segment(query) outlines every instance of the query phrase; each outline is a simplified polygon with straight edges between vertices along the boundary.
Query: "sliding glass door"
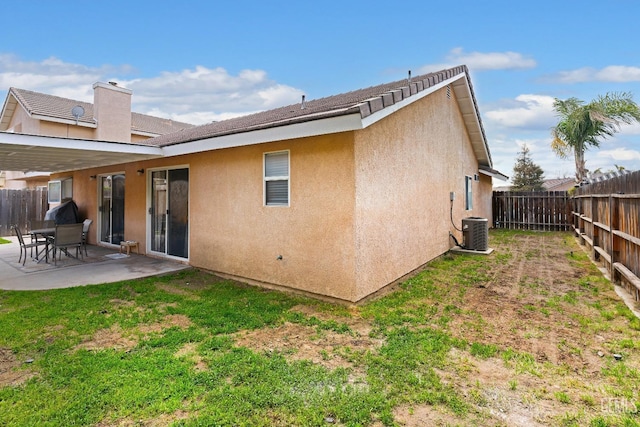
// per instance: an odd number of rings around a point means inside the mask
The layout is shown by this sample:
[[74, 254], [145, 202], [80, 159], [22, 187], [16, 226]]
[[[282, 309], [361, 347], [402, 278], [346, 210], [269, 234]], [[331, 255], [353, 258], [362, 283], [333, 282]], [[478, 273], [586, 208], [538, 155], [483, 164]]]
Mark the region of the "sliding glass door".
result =
[[150, 218], [150, 245], [151, 251], [182, 258], [188, 258], [189, 192], [189, 171], [187, 167], [178, 169], [158, 170], [151, 172], [151, 205], [149, 210]]
[[124, 216], [125, 186], [125, 178], [124, 174], [100, 176], [100, 194], [99, 217], [100, 241], [105, 243], [118, 244], [124, 240]]

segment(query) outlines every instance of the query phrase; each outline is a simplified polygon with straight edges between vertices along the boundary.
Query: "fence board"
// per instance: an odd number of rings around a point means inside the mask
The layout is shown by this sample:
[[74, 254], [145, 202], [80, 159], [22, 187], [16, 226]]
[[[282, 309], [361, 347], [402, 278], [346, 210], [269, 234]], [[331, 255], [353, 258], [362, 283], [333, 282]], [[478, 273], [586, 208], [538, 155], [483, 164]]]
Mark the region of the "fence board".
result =
[[569, 202], [570, 197], [566, 191], [519, 192], [511, 191], [493, 192], [493, 224], [495, 228], [529, 230], [554, 231], [568, 231], [572, 229], [571, 206]]
[[28, 228], [29, 221], [39, 219], [43, 219], [48, 208], [47, 195], [47, 189], [4, 189], [0, 190], [0, 236], [7, 236], [11, 235], [11, 225], [16, 224], [24, 231]]
[[581, 187], [576, 190], [573, 201], [573, 211], [574, 227], [582, 242], [588, 245], [592, 251], [594, 259], [603, 261], [609, 272], [613, 282], [617, 283], [622, 282], [636, 299], [640, 299], [640, 288], [638, 288], [640, 271], [640, 171]]

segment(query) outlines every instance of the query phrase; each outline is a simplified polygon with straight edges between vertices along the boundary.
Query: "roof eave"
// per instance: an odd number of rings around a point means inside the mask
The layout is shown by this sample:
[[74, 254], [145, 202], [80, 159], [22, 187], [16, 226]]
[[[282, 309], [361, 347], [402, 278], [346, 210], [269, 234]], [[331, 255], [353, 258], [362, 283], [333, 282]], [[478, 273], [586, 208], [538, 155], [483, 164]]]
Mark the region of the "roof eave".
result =
[[93, 167], [107, 166], [162, 157], [162, 148], [138, 144], [100, 141], [31, 135], [4, 132], [0, 132], [0, 170], [12, 170], [25, 172], [34, 171], [62, 172], [85, 169]]
[[462, 114], [464, 122], [476, 156], [480, 165], [492, 168], [493, 164], [481, 119], [474, 92], [471, 84], [469, 75], [466, 71], [451, 83]]
[[251, 145], [322, 135], [363, 129], [360, 114], [354, 113], [346, 115], [342, 115], [288, 124], [284, 126], [273, 126], [240, 133], [234, 133], [195, 140], [188, 142], [164, 146], [164, 156], [174, 156], [201, 152], [219, 149]]
[[482, 165], [479, 169], [479, 173], [482, 174], [504, 181], [508, 181], [509, 177], [502, 173], [494, 169], [488, 167], [484, 167]]
[[161, 134], [149, 132], [149, 131], [140, 130], [136, 130], [132, 129], [131, 132], [132, 135], [136, 135], [141, 136], [152, 138], [155, 137], [162, 135]]
[[76, 119], [67, 119], [48, 115], [34, 114], [30, 114], [30, 117], [37, 120], [52, 122], [71, 125], [75, 125], [81, 127], [93, 128], [93, 129], [97, 128], [97, 122], [89, 122], [80, 120], [76, 122]]

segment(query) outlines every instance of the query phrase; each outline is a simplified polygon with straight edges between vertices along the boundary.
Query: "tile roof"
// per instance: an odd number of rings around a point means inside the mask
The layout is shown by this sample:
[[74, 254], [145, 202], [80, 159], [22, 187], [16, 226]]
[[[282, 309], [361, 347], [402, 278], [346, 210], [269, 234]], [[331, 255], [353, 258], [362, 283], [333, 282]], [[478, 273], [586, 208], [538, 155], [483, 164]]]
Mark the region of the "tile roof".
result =
[[[307, 101], [232, 119], [206, 124], [146, 140], [142, 143], [161, 147], [209, 138], [264, 129], [332, 117], [353, 114], [359, 114], [363, 118], [399, 102], [422, 91], [460, 74], [468, 73], [467, 67], [463, 65], [454, 68], [379, 85], [314, 100]], [[474, 105], [477, 112], [477, 106], [474, 99]]]
[[[79, 105], [84, 109], [84, 115], [78, 118], [78, 122], [95, 125], [93, 109], [93, 104], [47, 94], [11, 87], [9, 90], [9, 94], [14, 96], [24, 107], [30, 114], [43, 116], [66, 120], [75, 121], [75, 117], [71, 113], [72, 108]], [[132, 133], [140, 132], [161, 135], [181, 130], [187, 128], [194, 127], [194, 125], [138, 113], [132, 112]]]
[[544, 181], [543, 186], [545, 190], [550, 191], [566, 191], [575, 186], [575, 178], [567, 177], [561, 178], [548, 179]]

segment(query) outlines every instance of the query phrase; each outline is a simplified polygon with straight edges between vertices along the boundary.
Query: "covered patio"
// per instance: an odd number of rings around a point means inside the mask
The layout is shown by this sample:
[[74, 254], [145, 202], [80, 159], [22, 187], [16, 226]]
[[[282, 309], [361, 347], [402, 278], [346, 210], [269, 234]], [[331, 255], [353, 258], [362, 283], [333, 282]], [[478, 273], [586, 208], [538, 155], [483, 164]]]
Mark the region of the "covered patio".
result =
[[53, 262], [37, 261], [28, 257], [24, 266], [19, 261], [20, 249], [16, 236], [4, 237], [12, 242], [7, 244], [0, 244], [0, 290], [36, 290], [53, 289], [96, 284], [108, 283], [166, 274], [190, 268], [185, 264], [166, 259], [159, 259], [132, 253], [128, 255], [106, 247], [89, 245], [87, 256], [77, 259], [63, 256], [55, 267]]

